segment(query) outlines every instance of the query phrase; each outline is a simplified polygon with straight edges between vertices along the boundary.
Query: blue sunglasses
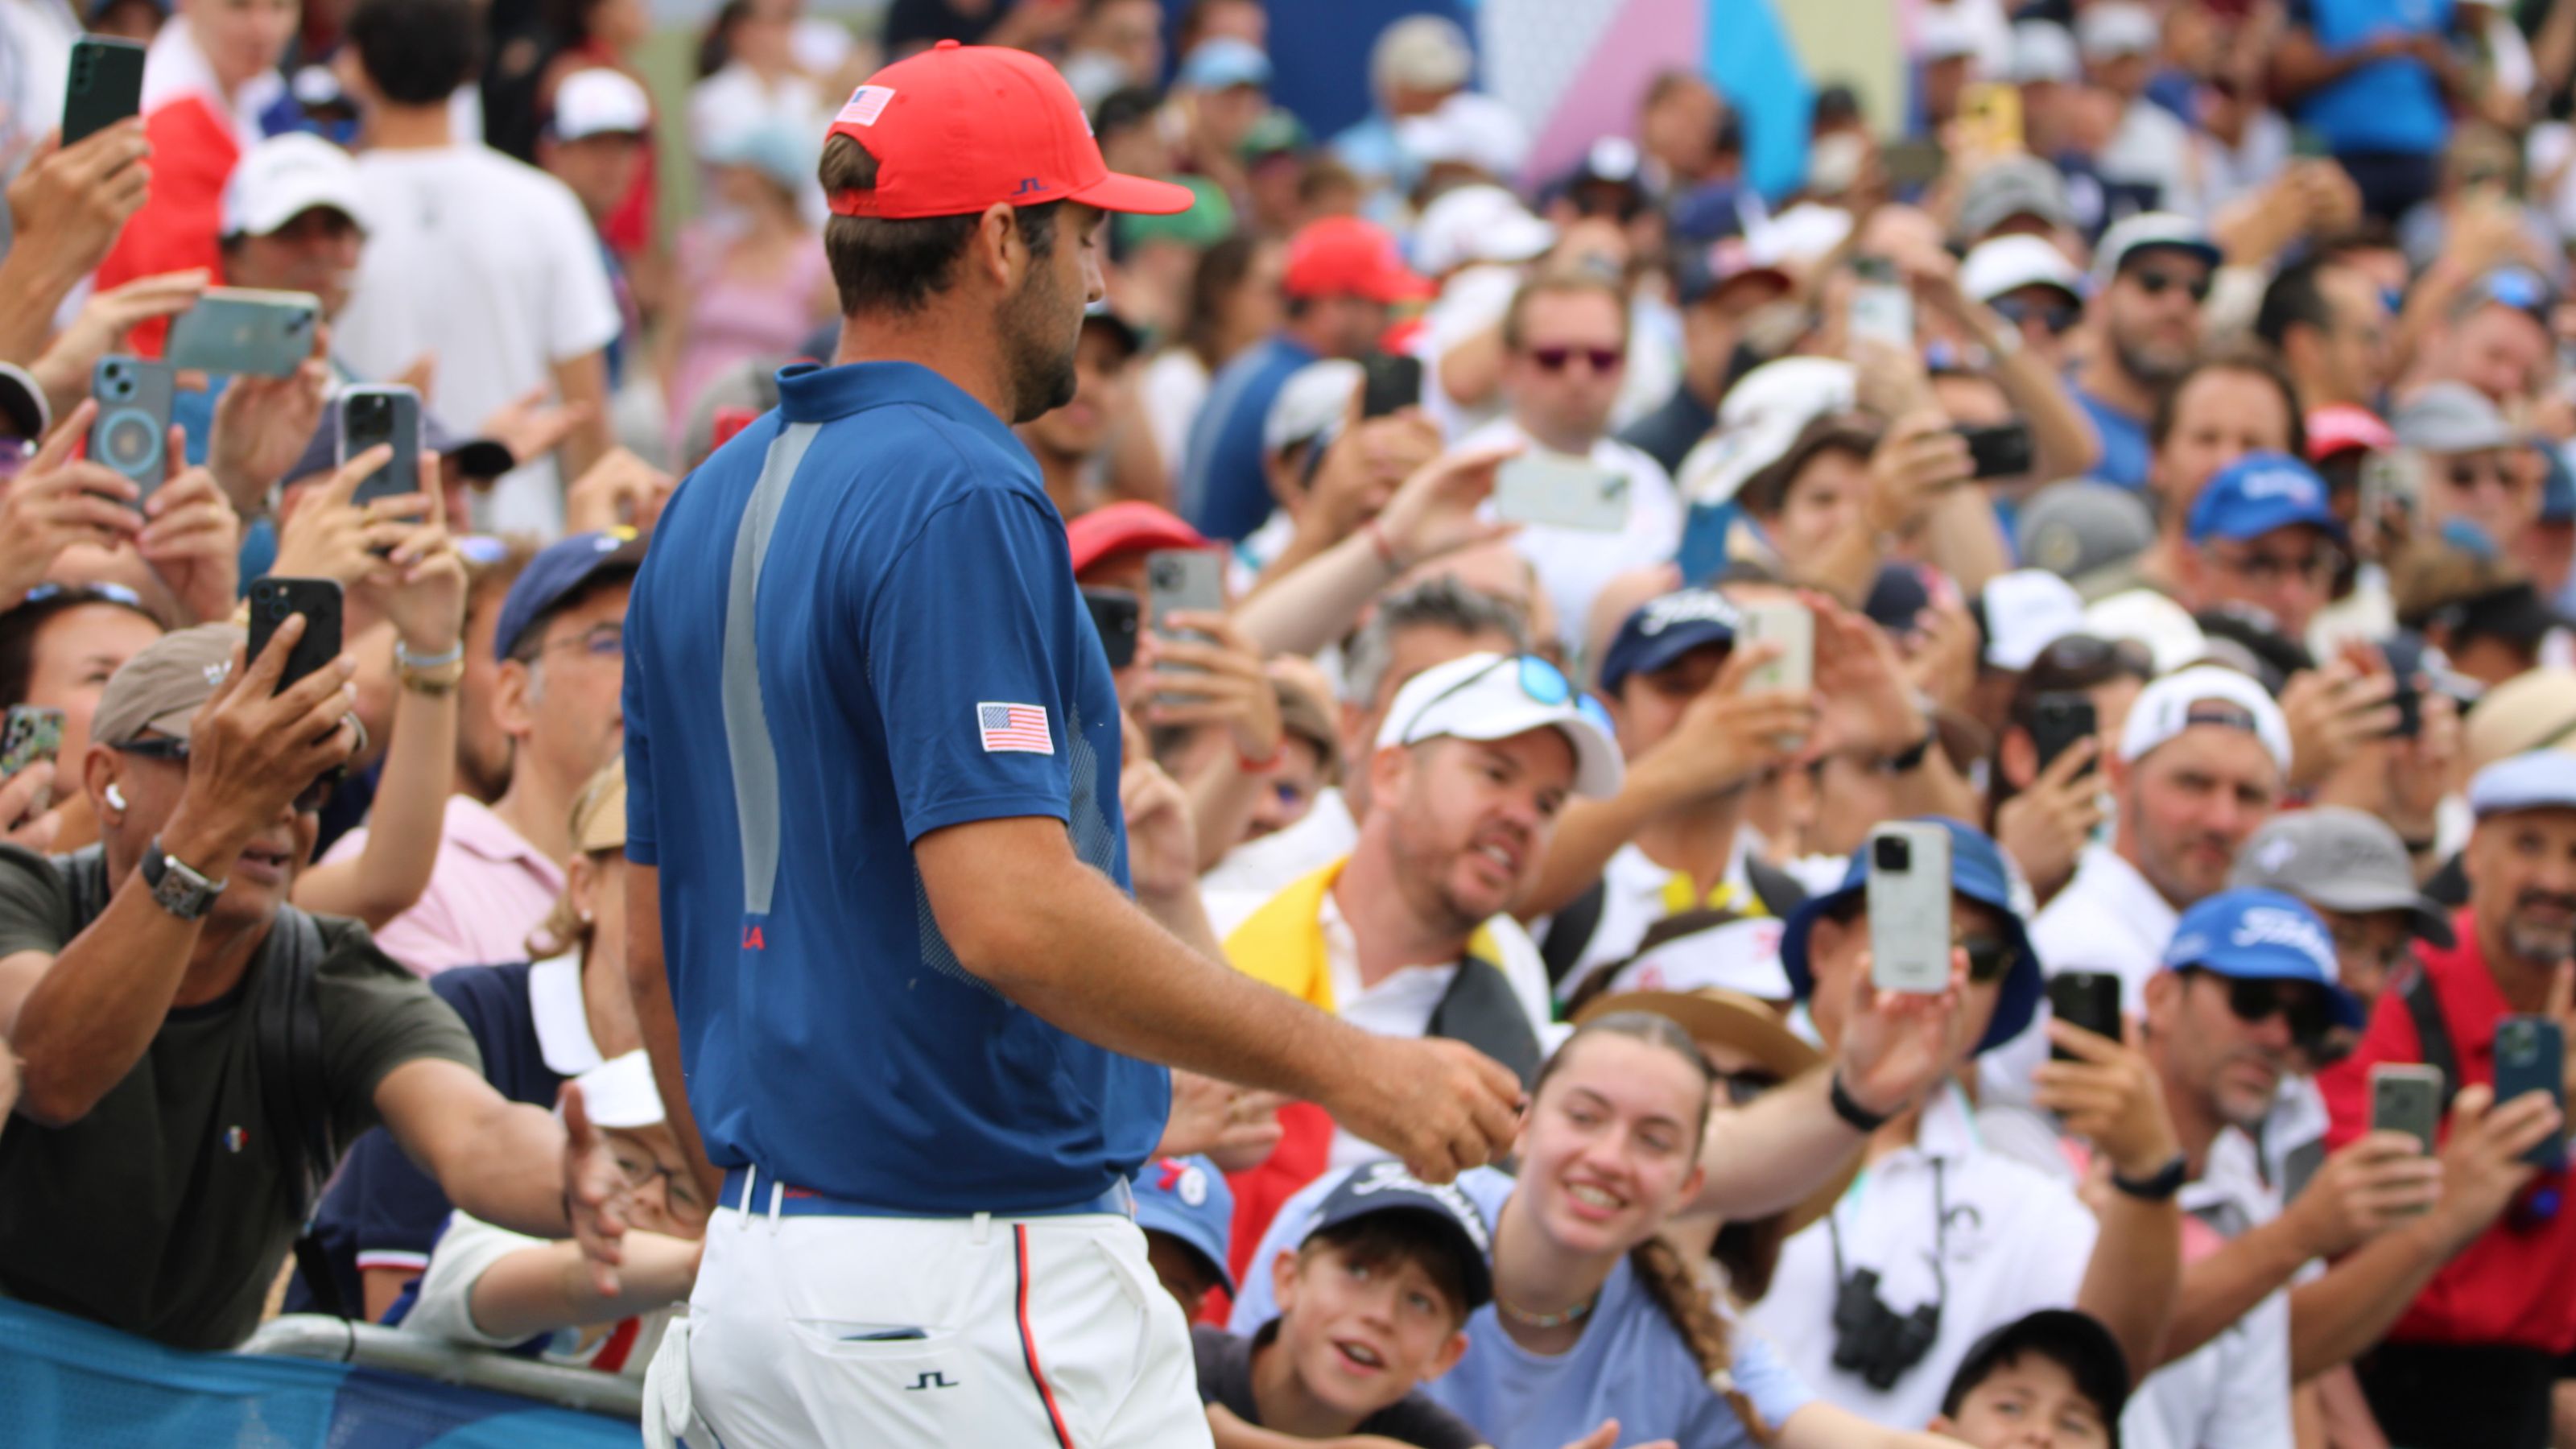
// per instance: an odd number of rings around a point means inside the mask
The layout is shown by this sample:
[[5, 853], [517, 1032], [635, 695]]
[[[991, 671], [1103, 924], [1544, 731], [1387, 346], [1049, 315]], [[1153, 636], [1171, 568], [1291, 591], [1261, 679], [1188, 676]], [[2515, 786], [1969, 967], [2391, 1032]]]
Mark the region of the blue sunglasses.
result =
[[1421, 720], [1445, 700], [1472, 687], [1506, 664], [1516, 664], [1519, 688], [1529, 699], [1546, 706], [1564, 706], [1570, 702], [1578, 714], [1608, 737], [1615, 737], [1614, 728], [1604, 708], [1595, 699], [1574, 689], [1568, 677], [1548, 660], [1534, 655], [1518, 655], [1500, 659], [1454, 683], [1423, 704], [1408, 721], [1399, 738], [1410, 743]]

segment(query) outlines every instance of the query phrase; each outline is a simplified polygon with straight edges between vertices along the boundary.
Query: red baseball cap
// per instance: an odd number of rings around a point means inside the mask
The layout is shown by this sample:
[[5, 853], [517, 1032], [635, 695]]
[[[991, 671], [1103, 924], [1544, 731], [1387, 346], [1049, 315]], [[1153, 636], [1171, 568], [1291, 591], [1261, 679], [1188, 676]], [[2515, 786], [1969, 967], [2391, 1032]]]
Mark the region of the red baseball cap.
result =
[[1431, 297], [1436, 289], [1406, 266], [1393, 236], [1377, 225], [1356, 217], [1341, 216], [1319, 219], [1299, 229], [1289, 240], [1284, 277], [1285, 292], [1292, 297], [1351, 296], [1388, 304]]
[[1190, 209], [1197, 197], [1184, 186], [1109, 171], [1075, 93], [1051, 64], [1027, 52], [1004, 47], [964, 46], [952, 40], [881, 69], [853, 93], [826, 133], [850, 137], [878, 161], [878, 183], [871, 192], [844, 191], [828, 198], [836, 215], [905, 219], [973, 214], [997, 203], [1031, 205], [1070, 200], [1111, 212], [1174, 214]]
[[2348, 450], [2387, 451], [2396, 447], [2397, 440], [2389, 425], [2366, 408], [2347, 404], [2335, 404], [2311, 410], [2304, 419], [2309, 462], [2316, 463]]
[[1078, 515], [1066, 525], [1073, 568], [1078, 575], [1103, 559], [1117, 554], [1168, 549], [1195, 549], [1209, 547], [1209, 540], [1180, 518], [1157, 506], [1137, 501], [1121, 501]]

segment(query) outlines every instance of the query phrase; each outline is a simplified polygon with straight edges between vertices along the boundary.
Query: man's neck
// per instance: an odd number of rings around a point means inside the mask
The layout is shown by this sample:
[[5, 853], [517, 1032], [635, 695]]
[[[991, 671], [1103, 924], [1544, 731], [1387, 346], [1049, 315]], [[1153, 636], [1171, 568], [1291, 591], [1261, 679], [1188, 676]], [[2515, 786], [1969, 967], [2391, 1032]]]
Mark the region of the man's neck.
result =
[[569, 814], [580, 784], [567, 785], [550, 777], [522, 750], [507, 791], [489, 808], [545, 858], [562, 866], [571, 854]]
[[2143, 420], [2152, 414], [2156, 398], [2154, 388], [2128, 374], [2106, 338], [2079, 366], [2076, 377], [2079, 388], [2099, 401], [2133, 418]]
[[219, 999], [238, 986], [266, 939], [272, 920], [248, 923], [220, 934], [211, 922], [202, 928], [171, 1005], [175, 1007], [196, 1007]]
[[2189, 1177], [2196, 1180], [2204, 1174], [2211, 1148], [2227, 1124], [2214, 1113], [2205, 1092], [2175, 1077], [2162, 1043], [2150, 1038], [2148, 1050], [2176, 1136], [2187, 1159]]
[[[1654, 817], [1638, 830], [1633, 840], [1649, 861], [1659, 866], [1688, 876], [1695, 901], [1722, 884], [1737, 854], [1742, 795], [1738, 792], [1715, 801], [1698, 802]], [[1734, 907], [1740, 911], [1749, 903], [1737, 902]]]
[[2131, 817], [2124, 815], [2115, 835], [2113, 853], [2135, 873], [2162, 902], [2177, 912], [2192, 903], [2176, 901], [2156, 884], [2152, 876], [2143, 867]]
[[2552, 980], [2558, 968], [2555, 963], [2535, 963], [2514, 952], [2503, 936], [2502, 925], [2491, 925], [2481, 916], [2477, 928], [2477, 942], [2492, 980], [2509, 1006], [2515, 1013], [2534, 1014], [2545, 1010]]
[[910, 362], [936, 373], [978, 401], [1004, 423], [1012, 421], [1016, 409], [1005, 374], [1006, 362], [993, 344], [991, 318], [974, 319], [951, 298], [941, 298], [911, 314], [896, 316], [873, 312], [843, 317], [834, 365], [862, 362]]
[[435, 105], [419, 106], [381, 104], [370, 113], [365, 149], [377, 151], [444, 149], [454, 144], [448, 104], [443, 100]]
[[1514, 422], [1530, 440], [1544, 450], [1571, 457], [1588, 457], [1599, 438], [1598, 434], [1583, 434], [1572, 430], [1556, 428], [1517, 410], [1514, 415]]
[[1286, 321], [1277, 335], [1283, 340], [1293, 344], [1318, 358], [1334, 356], [1331, 350], [1332, 338], [1314, 319]]
[[1275, 1339], [1253, 1350], [1250, 1378], [1252, 1394], [1260, 1428], [1291, 1437], [1310, 1439], [1338, 1439], [1354, 1434], [1363, 1420], [1324, 1402], [1303, 1382], [1292, 1359]]
[[2321, 407], [2335, 405], [2367, 405], [2365, 399], [2351, 397], [2335, 386], [2322, 374], [2304, 371], [2294, 371], [2292, 380], [2303, 405], [2311, 410]]
[[1451, 922], [1430, 920], [1414, 906], [1399, 883], [1399, 869], [1379, 836], [1364, 839], [1332, 886], [1332, 895], [1354, 940], [1361, 984], [1368, 989], [1405, 967], [1455, 964], [1466, 950], [1473, 931], [1459, 932]]

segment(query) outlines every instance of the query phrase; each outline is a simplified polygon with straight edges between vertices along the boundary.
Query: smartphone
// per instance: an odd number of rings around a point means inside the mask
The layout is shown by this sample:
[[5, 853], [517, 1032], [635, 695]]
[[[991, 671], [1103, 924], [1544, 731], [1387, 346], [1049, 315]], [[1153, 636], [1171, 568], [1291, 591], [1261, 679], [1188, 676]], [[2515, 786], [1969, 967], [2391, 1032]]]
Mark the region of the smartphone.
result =
[[1922, 138], [1892, 138], [1882, 143], [1880, 150], [1881, 163], [1889, 179], [1900, 186], [1927, 186], [1940, 177], [1948, 158], [1936, 141]]
[[1407, 407], [1420, 406], [1423, 394], [1423, 364], [1417, 356], [1373, 353], [1361, 359], [1363, 371], [1362, 418], [1382, 417]]
[[1978, 480], [2019, 477], [2030, 473], [2036, 465], [2033, 437], [2025, 423], [2013, 421], [1998, 424], [1962, 426], [1954, 429], [1967, 443], [1972, 462], [1972, 477]]
[[1747, 691], [1809, 688], [1813, 684], [1814, 615], [1804, 604], [1788, 601], [1759, 602], [1744, 610], [1738, 637], [1747, 640], [1777, 641], [1783, 646], [1779, 656], [1749, 673], [1745, 685]]
[[[2042, 693], [2035, 702], [2029, 729], [2037, 758], [2036, 770], [2044, 772], [2057, 758], [2076, 743], [2099, 734], [2097, 710], [2089, 696], [2075, 691]], [[2089, 762], [2080, 774], [2092, 773], [2099, 761]]]
[[402, 385], [361, 385], [343, 390], [335, 404], [338, 423], [337, 460], [341, 465], [379, 444], [391, 444], [394, 452], [388, 463], [360, 482], [351, 501], [361, 506], [380, 498], [419, 493], [420, 399], [416, 389]]
[[1492, 498], [1495, 515], [1503, 521], [1601, 533], [1619, 533], [1627, 527], [1631, 502], [1629, 479], [1626, 474], [1597, 466], [1584, 459], [1526, 453], [1506, 461], [1498, 468]]
[[103, 356], [94, 367], [92, 394], [98, 405], [87, 443], [87, 456], [134, 482], [139, 487], [137, 506], [163, 482], [166, 469], [166, 451], [175, 395], [175, 371], [169, 364], [120, 355]]
[[1959, 105], [1959, 151], [1974, 158], [1990, 158], [2020, 152], [2025, 146], [2021, 93], [2017, 85], [2001, 81], [1973, 83], [1962, 90]]
[[[2064, 971], [2048, 979], [2046, 992], [2054, 1017], [2116, 1042], [2123, 1038], [2121, 978], [2112, 972]], [[2052, 1044], [2052, 1060], [2078, 1060], [2075, 1054]]]
[[1084, 586], [1082, 592], [1112, 670], [1124, 669], [1132, 663], [1137, 649], [1140, 605], [1137, 595], [1127, 590]]
[[2391, 700], [2398, 712], [2398, 720], [2389, 733], [2392, 738], [2413, 738], [2421, 733], [2422, 692], [2417, 686], [2416, 676], [2412, 672], [2399, 674]]
[[2291, 150], [2293, 157], [2302, 159], [2327, 158], [2333, 156], [2332, 146], [2323, 133], [2315, 128], [2307, 126], [2294, 126], [2291, 132]]
[[[2504, 1103], [2534, 1090], [2546, 1092], [2564, 1112], [2564, 1034], [2560, 1023], [2549, 1017], [2534, 1015], [2511, 1015], [2499, 1022], [2496, 1033], [2494, 1101]], [[2552, 1171], [2564, 1165], [2567, 1156], [2564, 1126], [2527, 1152], [2523, 1161]]]
[[278, 680], [277, 693], [334, 660], [342, 649], [343, 589], [335, 580], [270, 576], [254, 581], [249, 590], [249, 622], [246, 661], [255, 661], [265, 650], [278, 627], [295, 614], [306, 615], [307, 630], [295, 645]]
[[216, 373], [287, 377], [313, 355], [314, 334], [321, 318], [321, 303], [314, 294], [250, 289], [211, 288], [170, 322], [164, 359], [171, 367]]
[[[5, 726], [0, 726], [0, 779], [10, 778], [28, 766], [39, 761], [52, 762], [58, 759], [66, 716], [61, 709], [21, 704], [7, 709]], [[24, 816], [40, 814], [51, 804], [51, 788], [30, 799]], [[13, 827], [18, 821], [0, 822]]]
[[2370, 1067], [2370, 1129], [2402, 1132], [2416, 1138], [2426, 1156], [2435, 1152], [2443, 1079], [2440, 1068], [2424, 1064], [2379, 1063]]
[[1940, 824], [1907, 820], [1880, 825], [1871, 832], [1865, 847], [1870, 853], [1865, 893], [1870, 922], [1873, 985], [1888, 990], [1936, 995], [1947, 988], [1950, 974], [1952, 896], [1949, 834]]
[[1859, 281], [1852, 290], [1846, 315], [1846, 335], [1850, 341], [1873, 340], [1911, 352], [1914, 345], [1913, 296], [1897, 275], [1892, 263], [1881, 257], [1861, 257], [1852, 264]]
[[118, 122], [140, 114], [146, 47], [134, 42], [85, 35], [71, 46], [61, 130], [61, 145], [66, 148]]

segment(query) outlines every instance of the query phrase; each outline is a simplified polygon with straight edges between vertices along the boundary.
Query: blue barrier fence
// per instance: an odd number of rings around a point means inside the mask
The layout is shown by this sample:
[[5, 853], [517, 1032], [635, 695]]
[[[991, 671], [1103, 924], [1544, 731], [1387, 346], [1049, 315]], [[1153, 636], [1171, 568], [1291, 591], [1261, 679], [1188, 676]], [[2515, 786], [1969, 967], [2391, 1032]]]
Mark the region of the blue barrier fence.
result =
[[[263, 1449], [521, 1449], [526, 1446], [561, 1446], [565, 1449], [632, 1449], [641, 1439], [633, 1422], [536, 1403], [526, 1397], [365, 1366], [254, 1354], [205, 1354], [177, 1351], [32, 1306], [0, 1300], [0, 1440], [18, 1449], [196, 1449], [235, 1445]], [[470, 1376], [470, 1360], [455, 1354], [448, 1360], [464, 1368]]]

